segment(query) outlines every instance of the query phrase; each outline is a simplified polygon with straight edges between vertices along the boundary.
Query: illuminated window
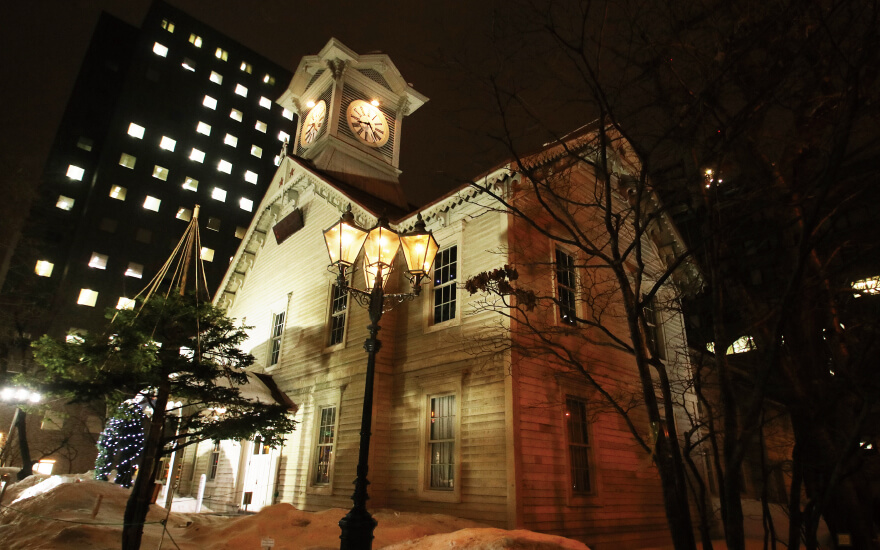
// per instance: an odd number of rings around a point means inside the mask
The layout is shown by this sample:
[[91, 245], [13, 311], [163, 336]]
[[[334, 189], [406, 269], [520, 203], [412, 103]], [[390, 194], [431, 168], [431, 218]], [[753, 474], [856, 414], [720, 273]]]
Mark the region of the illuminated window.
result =
[[221, 159], [218, 163], [217, 170], [229, 174], [231, 174], [232, 166], [232, 164], [225, 160]]
[[282, 112], [282, 116], [287, 119], [292, 121], [293, 117], [293, 112], [285, 108], [284, 108]]
[[202, 38], [199, 36], [194, 34], [190, 34], [188, 41], [196, 47], [199, 48], [202, 46]]
[[255, 172], [248, 170], [247, 170], [244, 177], [245, 181], [252, 184], [256, 184], [258, 180], [258, 176]]
[[116, 309], [119, 310], [125, 309], [130, 310], [134, 308], [136, 300], [124, 297], [120, 297], [116, 305]]
[[227, 61], [228, 59], [228, 52], [218, 47], [215, 51], [215, 57], [223, 61]]
[[264, 108], [269, 109], [270, 109], [272, 104], [270, 100], [269, 99], [265, 97], [261, 97], [259, 101], [259, 105]]
[[208, 124], [200, 121], [197, 125], [197, 132], [206, 136], [210, 136], [212, 127]]
[[242, 122], [243, 118], [242, 112], [236, 109], [232, 109], [230, 113], [230, 118], [239, 122]]
[[280, 166], [281, 160], [281, 156], [279, 155], [275, 155], [273, 159], [273, 164], [276, 166]]
[[235, 232], [235, 237], [241, 239], [246, 235], [247, 229], [246, 227], [238, 226], [237, 225]]
[[315, 453], [314, 470], [312, 477], [312, 485], [324, 486], [330, 484], [334, 451], [337, 414], [335, 405], [326, 407], [321, 407], [316, 417], [318, 423]]
[[166, 57], [169, 49], [165, 46], [155, 41], [152, 51], [156, 54], [162, 57]]
[[251, 155], [252, 155], [258, 158], [261, 158], [262, 154], [262, 148], [259, 147], [253, 144], [250, 151]]
[[212, 71], [209, 78], [211, 82], [212, 82], [219, 85], [222, 84], [223, 78], [223, 76], [218, 73], [214, 71]]
[[433, 396], [429, 398], [429, 410], [427, 436], [427, 450], [429, 458], [428, 481], [425, 488], [432, 490], [453, 491], [455, 487], [456, 467], [455, 452], [457, 427], [456, 402], [456, 394], [449, 395]]
[[73, 165], [69, 165], [66, 174], [68, 178], [78, 181], [82, 181], [84, 174], [84, 169], [80, 167]]
[[94, 307], [96, 303], [98, 295], [98, 292], [94, 291], [90, 289], [83, 288], [80, 292], [77, 300], [77, 304], [81, 305], [85, 305], [90, 307]]
[[880, 293], [880, 276], [874, 276], [852, 282], [851, 287], [854, 292], [853, 297], [860, 298], [863, 296], [874, 295]]
[[38, 474], [47, 475], [51, 475], [56, 461], [53, 459], [40, 459], [38, 463], [33, 467], [33, 472]]
[[593, 492], [591, 470], [591, 439], [589, 435], [589, 427], [586, 402], [580, 399], [566, 397], [565, 419], [568, 444], [569, 472], [572, 493], [581, 494]]
[[217, 106], [217, 100], [214, 98], [210, 96], [206, 95], [203, 100], [203, 104], [204, 106], [209, 108], [210, 109], [215, 110]]
[[90, 260], [88, 264], [89, 267], [98, 269], [105, 270], [107, 265], [108, 257], [107, 255], [94, 252], [91, 255]]
[[135, 123], [130, 123], [129, 127], [127, 132], [129, 136], [139, 139], [143, 138], [145, 132], [145, 128]]
[[192, 217], [192, 210], [184, 207], [180, 207], [176, 214], [176, 218], [185, 221], [190, 221]]
[[221, 219], [213, 217], [209, 217], [206, 225], [209, 230], [219, 231], [221, 227]]
[[186, 190], [193, 191], [197, 191], [199, 181], [191, 177], [186, 177], [184, 182], [181, 187]]
[[754, 339], [750, 336], [746, 335], [739, 338], [730, 345], [726, 351], [726, 355], [730, 355], [744, 353], [757, 349]]
[[265, 74], [263, 78], [263, 82], [270, 85], [274, 85], [275, 83], [275, 78], [269, 74]]
[[253, 209], [253, 201], [247, 198], [242, 197], [240, 200], [240, 208], [246, 211], [251, 212]]
[[184, 58], [183, 63], [182, 61], [181, 65], [185, 70], [187, 70], [194, 73], [196, 66], [196, 62], [188, 58]]
[[574, 262], [574, 257], [557, 248], [555, 252], [556, 293], [557, 305], [560, 322], [567, 325], [574, 325], [576, 322], [576, 313], [575, 309], [576, 305], [576, 276]]
[[135, 240], [142, 243], [146, 244], [150, 244], [152, 239], [152, 232], [145, 228], [138, 228], [135, 235]]
[[161, 23], [161, 27], [165, 30], [170, 33], [174, 32], [175, 27], [174, 23], [167, 19], [163, 19]]
[[132, 155], [126, 153], [122, 153], [120, 158], [119, 163], [122, 166], [130, 169], [134, 169], [136, 162], [136, 158]]
[[126, 188], [116, 185], [112, 185], [109, 194], [111, 198], [123, 201], [125, 200], [127, 191]]
[[243, 96], [241, 97], [246, 97], [248, 92], [247, 88], [240, 84], [237, 84], [234, 91], [238, 95]]
[[345, 334], [348, 297], [348, 293], [335, 284], [331, 284], [331, 299], [329, 325], [328, 346], [334, 346], [343, 342]]
[[141, 279], [143, 275], [143, 265], [135, 262], [130, 262], [127, 267], [125, 272], [125, 276], [134, 278]]
[[255, 129], [263, 133], [266, 133], [267, 129], [267, 124], [263, 122], [258, 120], [255, 124]]
[[282, 142], [288, 141], [289, 142], [290, 135], [283, 131], [280, 131], [278, 135], [278, 140]]
[[159, 147], [164, 150], [167, 150], [173, 152], [176, 146], [176, 140], [173, 139], [166, 136], [163, 136], [160, 141]]
[[195, 148], [193, 148], [189, 156], [189, 159], [200, 163], [204, 162], [205, 156], [204, 152]]
[[227, 193], [224, 189], [218, 187], [214, 187], [212, 191], [212, 198], [221, 202], [225, 202], [226, 197]]
[[81, 149], [88, 152], [92, 151], [94, 141], [86, 137], [79, 137], [76, 146]]
[[159, 211], [161, 200], [157, 198], [148, 195], [145, 199], [143, 206], [145, 209], [157, 212]]
[[252, 67], [249, 63], [243, 62], [242, 62], [240, 66], [240, 70], [250, 74], [252, 73]]
[[224, 144], [234, 147], [236, 147], [238, 142], [238, 138], [237, 137], [230, 134], [226, 134], [224, 138]]
[[71, 210], [74, 204], [75, 200], [72, 198], [61, 195], [59, 196], [56, 203], [56, 207], [63, 210], [67, 211]]
[[51, 277], [52, 272], [55, 265], [51, 262], [43, 260], [36, 261], [35, 271], [36, 275], [43, 277]]
[[456, 284], [457, 280], [457, 246], [451, 246], [439, 252], [436, 256], [433, 273], [433, 323], [438, 324], [455, 318], [457, 306]]
[[166, 181], [169, 173], [168, 169], [160, 166], [155, 164], [152, 176], [163, 181]]
[[214, 257], [214, 250], [210, 248], [206, 247], [202, 247], [200, 253], [200, 258], [205, 261], [212, 262]]

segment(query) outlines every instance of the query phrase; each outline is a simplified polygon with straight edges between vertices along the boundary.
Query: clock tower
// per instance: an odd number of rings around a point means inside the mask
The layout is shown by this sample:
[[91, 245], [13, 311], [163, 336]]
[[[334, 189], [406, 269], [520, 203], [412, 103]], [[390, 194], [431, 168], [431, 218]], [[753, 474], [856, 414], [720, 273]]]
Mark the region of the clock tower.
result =
[[312, 161], [315, 167], [339, 180], [394, 205], [405, 207], [406, 203], [399, 181], [400, 134], [403, 118], [416, 110], [428, 100], [405, 81], [388, 56], [383, 54], [359, 55], [333, 37], [317, 55], [303, 57], [288, 88], [278, 101], [284, 107], [299, 114], [298, 130], [291, 146], [295, 155]]

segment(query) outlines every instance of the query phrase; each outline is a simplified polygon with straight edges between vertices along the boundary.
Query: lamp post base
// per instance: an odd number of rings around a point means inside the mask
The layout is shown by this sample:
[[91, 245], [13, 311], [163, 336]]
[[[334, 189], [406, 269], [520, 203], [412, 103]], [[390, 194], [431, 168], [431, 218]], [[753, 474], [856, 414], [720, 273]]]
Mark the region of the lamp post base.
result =
[[370, 550], [374, 536], [373, 532], [378, 522], [369, 514], [365, 507], [355, 506], [338, 522], [341, 529], [340, 541], [341, 539], [340, 550]]

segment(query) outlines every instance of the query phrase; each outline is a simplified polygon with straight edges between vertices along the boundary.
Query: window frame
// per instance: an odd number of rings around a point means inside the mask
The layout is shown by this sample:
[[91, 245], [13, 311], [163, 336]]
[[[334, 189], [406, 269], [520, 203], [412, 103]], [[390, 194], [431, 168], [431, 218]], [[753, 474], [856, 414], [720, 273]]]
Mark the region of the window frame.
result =
[[[596, 460], [596, 443], [594, 426], [595, 422], [590, 422], [589, 405], [590, 400], [586, 395], [586, 391], [577, 391], [576, 386], [574, 392], [569, 392], [570, 386], [566, 385], [565, 387], [560, 386], [561, 412], [560, 416], [565, 446], [565, 487], [568, 506], [588, 506], [595, 505], [600, 492], [598, 470]], [[572, 468], [572, 445], [568, 422], [569, 401], [574, 401], [583, 405], [584, 417], [584, 423], [586, 427], [587, 444], [574, 444], [586, 448], [590, 491], [575, 491], [573, 487], [574, 480]]]
[[[431, 377], [423, 381], [423, 385], [420, 389], [419, 434], [420, 450], [418, 482], [418, 499], [425, 501], [456, 503], [461, 502], [462, 473], [462, 441], [461, 416], [463, 397], [462, 377], [466, 373], [457, 371], [455, 373]], [[449, 396], [455, 396], [455, 403], [453, 407], [455, 417], [454, 421], [453, 454], [453, 486], [451, 490], [430, 487], [431, 452], [430, 423], [431, 399]]]
[[[338, 455], [340, 412], [343, 388], [338, 387], [317, 392], [312, 395], [312, 418], [310, 424], [312, 428], [309, 450], [306, 489], [307, 494], [323, 495], [328, 496], [333, 495], [336, 456]], [[320, 413], [327, 408], [335, 408], [335, 414], [333, 427], [334, 433], [330, 459], [328, 466], [328, 481], [324, 483], [315, 483], [315, 477], [317, 473], [317, 450], [319, 443], [319, 432], [322, 418]]]
[[642, 295], [643, 304], [642, 309], [646, 327], [645, 338], [648, 351], [655, 357], [665, 362], [668, 356], [665, 336], [663, 328], [663, 319], [657, 304], [657, 297], [656, 293], [650, 300], [645, 301], [646, 295]]
[[275, 367], [279, 364], [283, 345], [283, 338], [287, 317], [287, 313], [286, 308], [279, 311], [273, 311], [270, 327], [270, 331], [269, 344], [267, 356], [267, 367]]
[[[350, 293], [345, 293], [346, 306], [342, 314], [337, 314], [334, 308], [334, 304], [336, 299], [335, 292], [338, 287], [335, 280], [330, 283], [328, 295], [325, 319], [326, 319], [325, 337], [324, 338], [325, 352], [337, 351], [346, 348], [348, 327], [351, 309], [351, 300]], [[341, 336], [339, 341], [333, 343], [334, 323], [334, 318], [343, 317], [341, 331]]]
[[[441, 330], [451, 327], [460, 326], [462, 314], [462, 303], [466, 297], [465, 293], [459, 291], [458, 285], [465, 279], [463, 255], [464, 245], [463, 233], [464, 229], [464, 222], [451, 224], [435, 232], [435, 238], [446, 246], [439, 249], [426, 282], [422, 293], [426, 294], [422, 300], [423, 306], [423, 328], [425, 333]], [[434, 310], [435, 302], [434, 271], [437, 259], [442, 251], [449, 249], [453, 246], [457, 247], [456, 260], [457, 264], [456, 271], [456, 295], [455, 314], [453, 318], [439, 323], [434, 323]]]
[[[552, 271], [554, 306], [554, 325], [562, 327], [576, 327], [577, 323], [576, 319], [580, 316], [578, 305], [578, 299], [579, 277], [577, 267], [577, 263], [578, 257], [565, 248], [555, 243], [554, 242], [552, 257], [552, 261], [553, 271]], [[566, 284], [560, 280], [560, 271], [558, 257], [561, 253], [571, 260], [571, 266], [565, 266], [565, 270], [570, 272], [572, 278], [571, 285]], [[571, 293], [571, 304], [569, 305], [573, 318], [571, 322], [565, 322], [563, 315], [563, 303], [564, 299], [561, 290], [563, 289]]]
[[222, 451], [220, 441], [215, 441], [208, 456], [209, 460], [207, 466], [207, 481], [213, 482], [216, 480], [219, 469], [220, 458]]

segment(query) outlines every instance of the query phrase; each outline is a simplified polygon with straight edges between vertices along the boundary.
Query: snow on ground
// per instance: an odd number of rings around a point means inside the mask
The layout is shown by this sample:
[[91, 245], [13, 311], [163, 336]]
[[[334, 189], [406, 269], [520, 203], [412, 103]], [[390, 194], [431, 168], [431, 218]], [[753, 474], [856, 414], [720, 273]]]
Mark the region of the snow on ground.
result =
[[[10, 486], [4, 496], [0, 510], [0, 539], [7, 550], [114, 550], [120, 547], [122, 517], [129, 491], [116, 485], [79, 476], [32, 476], [21, 482]], [[314, 513], [301, 511], [288, 504], [279, 504], [265, 508], [255, 515], [229, 517], [170, 512], [152, 505], [145, 528], [142, 548], [157, 548], [163, 535], [161, 522], [167, 517], [168, 532], [164, 536], [161, 548], [187, 550], [222, 550], [259, 549], [264, 538], [273, 538], [275, 550], [312, 550], [339, 548], [339, 519], [348, 511], [341, 509], [332, 509]], [[378, 523], [372, 548], [440, 550], [452, 547], [465, 549], [498, 550], [513, 548], [525, 550], [589, 550], [586, 546], [573, 540], [530, 532], [495, 529], [471, 521], [444, 515], [377, 510], [372, 512]], [[100, 506], [92, 519], [99, 497]]]

